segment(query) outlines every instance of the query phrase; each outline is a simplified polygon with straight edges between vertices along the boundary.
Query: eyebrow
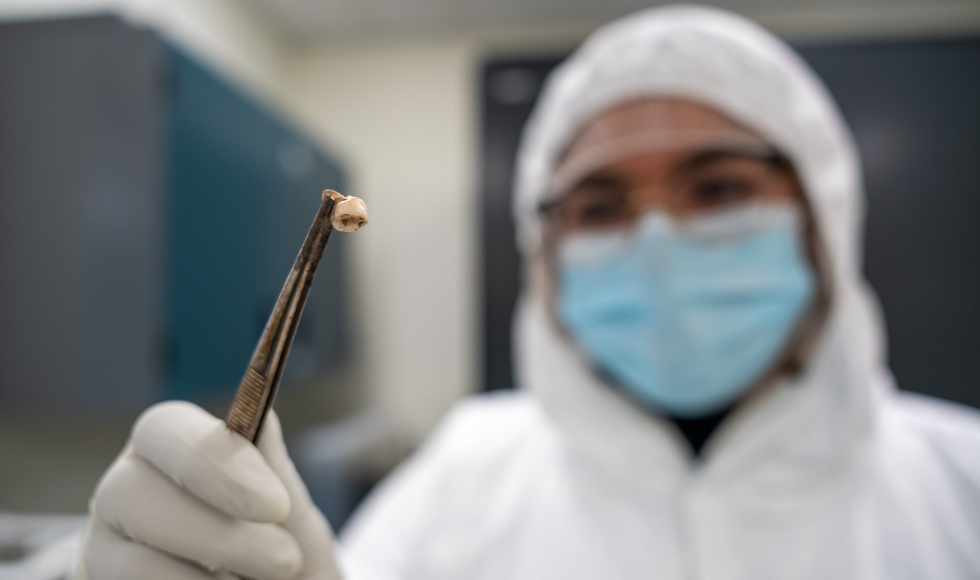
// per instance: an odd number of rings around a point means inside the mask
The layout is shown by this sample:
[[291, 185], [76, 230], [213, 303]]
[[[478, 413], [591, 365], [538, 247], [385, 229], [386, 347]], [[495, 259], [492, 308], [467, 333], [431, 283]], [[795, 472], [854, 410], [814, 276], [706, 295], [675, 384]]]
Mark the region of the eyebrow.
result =
[[624, 185], [624, 180], [615, 175], [611, 175], [604, 172], [606, 170], [601, 170], [597, 172], [586, 176], [575, 183], [569, 190], [572, 190], [578, 187], [587, 186], [619, 186]]
[[700, 169], [730, 159], [753, 159], [771, 163], [778, 166], [785, 162], [786, 158], [777, 150], [772, 148], [767, 151], [763, 150], [753, 150], [730, 147], [720, 147], [701, 151], [680, 163], [675, 172], [681, 174]]

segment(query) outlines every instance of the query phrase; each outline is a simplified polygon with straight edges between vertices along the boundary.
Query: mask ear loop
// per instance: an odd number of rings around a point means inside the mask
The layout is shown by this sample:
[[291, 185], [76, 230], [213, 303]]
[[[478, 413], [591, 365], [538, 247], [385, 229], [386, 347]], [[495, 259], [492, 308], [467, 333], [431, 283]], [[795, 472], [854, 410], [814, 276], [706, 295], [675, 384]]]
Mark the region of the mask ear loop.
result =
[[560, 298], [560, 270], [557, 257], [559, 218], [557, 214], [560, 209], [560, 198], [541, 203], [538, 209], [540, 218], [543, 223], [541, 248], [537, 254], [530, 270], [531, 284], [535, 292], [540, 292], [545, 302], [553, 326], [564, 339], [578, 351], [579, 347], [569, 331], [561, 320], [558, 306]]

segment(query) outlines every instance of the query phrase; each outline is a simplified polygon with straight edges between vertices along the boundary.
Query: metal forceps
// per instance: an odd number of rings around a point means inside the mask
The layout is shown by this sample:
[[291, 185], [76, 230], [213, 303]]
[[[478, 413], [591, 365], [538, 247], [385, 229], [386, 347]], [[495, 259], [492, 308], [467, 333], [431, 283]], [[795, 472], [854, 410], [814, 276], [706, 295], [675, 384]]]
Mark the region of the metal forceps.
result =
[[[248, 365], [226, 419], [227, 426], [254, 443], [275, 397], [295, 334], [318, 266], [337, 219], [336, 207], [354, 199], [364, 209], [363, 202], [355, 198], [346, 198], [329, 190], [324, 193], [321, 205], [277, 300]], [[366, 213], [362, 223], [366, 223]]]

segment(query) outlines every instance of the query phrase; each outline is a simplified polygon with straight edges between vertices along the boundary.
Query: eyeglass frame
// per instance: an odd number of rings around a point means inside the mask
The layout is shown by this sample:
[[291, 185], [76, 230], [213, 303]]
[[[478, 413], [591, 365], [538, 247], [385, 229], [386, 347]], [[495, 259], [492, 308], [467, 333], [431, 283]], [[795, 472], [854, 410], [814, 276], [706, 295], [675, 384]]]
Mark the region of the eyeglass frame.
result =
[[[691, 157], [680, 162], [682, 167], [673, 169], [672, 173], [681, 173], [716, 163], [719, 159], [736, 158], [758, 160], [765, 163], [775, 170], [796, 179], [792, 164], [787, 156], [774, 147], [717, 146], [693, 152]], [[539, 204], [537, 210], [539, 214], [550, 222], [552, 226], [558, 226], [558, 232], [569, 228], [561, 228], [559, 213], [576, 190], [591, 179], [602, 179], [594, 171], [576, 180], [574, 184], [558, 194], [551, 195]], [[615, 227], [628, 226], [642, 214], [642, 207], [647, 204], [637, 202], [641, 194], [653, 188], [649, 187], [633, 188], [619, 192], [627, 196], [632, 214], [622, 216], [607, 223], [569, 229], [604, 229]], [[665, 210], [675, 217], [682, 218], [689, 217], [684, 212], [665, 206]], [[670, 180], [678, 179], [676, 175], [671, 175]], [[734, 202], [720, 205], [734, 205]], [[699, 212], [692, 210], [692, 215]], [[706, 211], [712, 208], [701, 208]], [[547, 228], [555, 232], [554, 228]]]

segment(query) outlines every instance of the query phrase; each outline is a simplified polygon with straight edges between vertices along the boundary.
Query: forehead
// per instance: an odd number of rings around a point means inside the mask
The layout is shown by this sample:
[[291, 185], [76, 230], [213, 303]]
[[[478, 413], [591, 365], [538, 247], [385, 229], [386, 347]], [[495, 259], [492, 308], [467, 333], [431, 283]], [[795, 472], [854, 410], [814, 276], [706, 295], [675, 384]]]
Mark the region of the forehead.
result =
[[653, 184], [667, 178], [689, 175], [697, 170], [703, 170], [722, 167], [736, 167], [755, 166], [766, 161], [762, 158], [752, 157], [725, 150], [706, 149], [702, 151], [674, 150], [650, 151], [640, 153], [611, 162], [582, 177], [578, 183], [595, 179], [602, 181], [612, 179], [636, 186]]
[[587, 148], [606, 141], [618, 139], [647, 130], [656, 130], [665, 141], [670, 138], [682, 142], [700, 133], [758, 139], [754, 132], [708, 105], [682, 98], [659, 97], [632, 100], [608, 108], [587, 122], [571, 142], [566, 154], [578, 149]]
[[560, 193], [583, 177], [631, 158], [641, 156], [667, 163], [693, 151], [713, 149], [768, 150], [768, 144], [762, 137], [714, 108], [694, 101], [681, 98], [658, 97], [633, 100], [610, 107], [594, 117], [577, 133], [563, 153], [553, 174], [550, 189], [552, 195]]

